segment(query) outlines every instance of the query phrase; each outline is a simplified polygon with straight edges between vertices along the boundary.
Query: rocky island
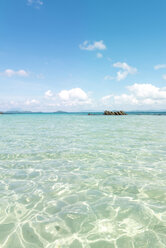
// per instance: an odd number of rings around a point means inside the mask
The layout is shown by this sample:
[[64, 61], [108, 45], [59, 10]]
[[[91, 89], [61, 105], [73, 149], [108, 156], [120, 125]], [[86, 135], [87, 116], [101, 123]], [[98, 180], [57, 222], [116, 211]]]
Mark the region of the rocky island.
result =
[[104, 113], [104, 115], [128, 115], [123, 111], [109, 111], [105, 110]]
[[[107, 111], [107, 110], [104, 111], [103, 115], [127, 115], [124, 111]], [[99, 114], [96, 113], [88, 113], [88, 115], [99, 115]], [[100, 115], [101, 115], [101, 114]]]

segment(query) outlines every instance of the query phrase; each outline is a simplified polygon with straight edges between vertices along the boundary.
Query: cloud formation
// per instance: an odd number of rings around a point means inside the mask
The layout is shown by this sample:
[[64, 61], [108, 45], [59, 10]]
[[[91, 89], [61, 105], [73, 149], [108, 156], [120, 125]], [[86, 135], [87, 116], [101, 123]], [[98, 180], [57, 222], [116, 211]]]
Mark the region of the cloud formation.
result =
[[166, 69], [166, 64], [157, 64], [159, 65], [155, 65], [154, 68], [156, 70], [162, 69]]
[[84, 43], [79, 45], [80, 49], [89, 51], [100, 50], [104, 50], [106, 49], [106, 45], [104, 44], [103, 40], [92, 42], [94, 43], [90, 43], [90, 42], [86, 40], [87, 41], [82, 42]]
[[86, 111], [91, 109], [96, 110], [112, 109], [113, 110], [117, 109], [118, 110], [157, 110], [166, 109], [166, 87], [158, 87], [152, 84], [148, 83], [141, 84], [135, 83], [126, 87], [126, 93], [116, 94], [111, 93], [104, 96], [99, 100], [91, 98], [89, 93], [80, 88], [73, 88], [68, 90], [64, 89], [54, 94], [51, 90], [47, 90], [42, 97], [29, 98], [27, 100], [22, 97], [17, 101], [13, 98], [7, 100], [0, 99], [0, 104], [5, 110], [13, 108], [17, 109], [21, 107], [22, 110], [41, 111], [55, 111], [59, 110], [70, 111]]
[[25, 77], [29, 76], [29, 73], [28, 72], [24, 70], [20, 70], [16, 71], [11, 69], [6, 69], [6, 70], [0, 73], [0, 75], [3, 75], [9, 77], [16, 76]]
[[147, 98], [155, 100], [159, 100], [166, 99], [166, 88], [159, 88], [151, 84], [138, 84], [136, 83], [130, 86], [127, 86], [127, 88], [133, 95], [139, 99], [147, 99]]
[[124, 63], [120, 62], [116, 62], [118, 63], [114, 63], [113, 66], [114, 68], [118, 68], [123, 69], [117, 72], [117, 76], [116, 77], [117, 81], [120, 81], [126, 78], [128, 74], [133, 74], [137, 73], [137, 69], [128, 65], [127, 63], [123, 62]]
[[[155, 65], [154, 68], [156, 70], [162, 69], [166, 69], [166, 64], [157, 64], [159, 65]], [[162, 75], [162, 77], [165, 81], [166, 79], [166, 74]]]
[[27, 4], [30, 6], [34, 5], [34, 6], [38, 8], [44, 4], [45, 3], [41, 0], [27, 0]]
[[25, 105], [31, 105], [32, 106], [40, 103], [38, 100], [34, 99], [30, 100], [27, 100], [25, 103]]
[[51, 90], [47, 90], [44, 94], [43, 98], [40, 98], [40, 101], [36, 99], [28, 100], [24, 103], [29, 109], [32, 107], [33, 107], [33, 111], [35, 109], [39, 110], [44, 109], [52, 109], [54, 112], [56, 108], [64, 110], [68, 111], [69, 109], [70, 111], [75, 109], [79, 110], [79, 106], [81, 106], [81, 108], [83, 108], [91, 104], [92, 102], [92, 100], [86, 92], [80, 88], [71, 88], [73, 89], [65, 90], [61, 90], [61, 91], [57, 93], [53, 93]]
[[143, 109], [149, 108], [153, 109], [160, 108], [165, 108], [166, 104], [166, 87], [164, 88], [160, 88], [155, 86], [151, 84], [139, 84], [135, 83], [135, 84], [128, 86], [127, 87], [129, 93], [127, 94], [116, 95], [112, 94], [102, 97], [101, 102], [106, 105], [111, 105], [115, 107], [120, 108], [118, 107], [124, 108], [124, 107], [129, 109], [131, 108], [138, 109], [136, 108]]
[[0, 100], [1, 111], [4, 111], [14, 109], [29, 111], [40, 111], [53, 112], [58, 110], [71, 111], [84, 111], [88, 108], [92, 106], [92, 100], [89, 95], [89, 93], [86, 93], [83, 89], [79, 88], [71, 88], [73, 89], [66, 90], [62, 90], [57, 93], [53, 93], [51, 90], [47, 90], [43, 95], [42, 97], [37, 96], [39, 97], [25, 99], [24, 97], [19, 97], [17, 100], [13, 98], [6, 100], [2, 98]]
[[63, 90], [58, 93], [58, 94], [59, 99], [64, 103], [62, 104], [69, 105], [76, 105], [89, 104], [91, 103], [91, 99], [88, 97], [87, 93], [80, 88], [72, 88], [74, 89], [67, 90]]
[[137, 73], [137, 69], [128, 65], [127, 63], [123, 62], [116, 62], [118, 63], [114, 63], [113, 66], [114, 68], [118, 68], [121, 69], [121, 70], [117, 72], [115, 77], [108, 75], [107, 75], [103, 78], [106, 80], [112, 80], [114, 79], [118, 81], [124, 80], [129, 74], [133, 74]]
[[48, 98], [53, 96], [53, 92], [51, 90], [47, 90], [45, 93], [45, 97]]

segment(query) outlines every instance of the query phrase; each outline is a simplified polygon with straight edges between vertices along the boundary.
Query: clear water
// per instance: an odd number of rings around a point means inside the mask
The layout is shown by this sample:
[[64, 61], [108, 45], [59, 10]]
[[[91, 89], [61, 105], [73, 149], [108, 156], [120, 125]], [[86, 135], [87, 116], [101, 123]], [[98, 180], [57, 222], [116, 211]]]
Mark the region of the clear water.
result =
[[138, 116], [134, 115], [126, 116], [91, 116], [35, 114], [33, 115], [0, 115], [0, 122], [0, 243], [0, 247], [13, 248], [44, 248], [78, 248], [82, 247], [87, 248], [166, 248], [166, 116]]

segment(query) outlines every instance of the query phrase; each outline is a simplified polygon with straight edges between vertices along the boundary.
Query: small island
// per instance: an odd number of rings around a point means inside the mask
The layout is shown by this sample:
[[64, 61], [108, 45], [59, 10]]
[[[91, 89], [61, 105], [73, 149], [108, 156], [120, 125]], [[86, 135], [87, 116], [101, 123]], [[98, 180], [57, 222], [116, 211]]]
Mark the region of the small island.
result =
[[104, 115], [128, 115], [123, 111], [109, 111], [105, 110], [104, 113]]
[[[109, 111], [105, 110], [103, 114], [104, 115], [126, 115], [128, 114], [123, 111]], [[97, 115], [99, 114], [92, 113], [88, 113], [88, 115]]]

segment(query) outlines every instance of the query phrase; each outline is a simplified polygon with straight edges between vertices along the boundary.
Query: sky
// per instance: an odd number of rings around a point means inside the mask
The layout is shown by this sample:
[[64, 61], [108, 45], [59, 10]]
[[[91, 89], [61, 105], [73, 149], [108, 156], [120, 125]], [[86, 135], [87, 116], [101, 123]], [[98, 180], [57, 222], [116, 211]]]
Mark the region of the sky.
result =
[[0, 0], [0, 111], [10, 110], [50, 111], [91, 111], [116, 110], [166, 110], [166, 0], [65, 0]]

